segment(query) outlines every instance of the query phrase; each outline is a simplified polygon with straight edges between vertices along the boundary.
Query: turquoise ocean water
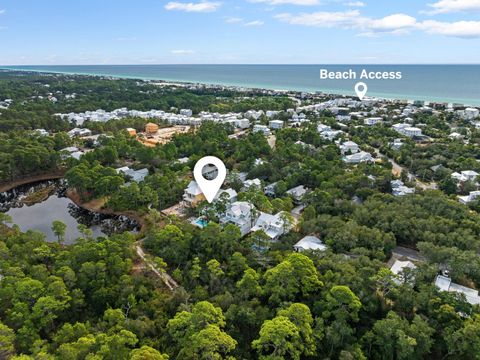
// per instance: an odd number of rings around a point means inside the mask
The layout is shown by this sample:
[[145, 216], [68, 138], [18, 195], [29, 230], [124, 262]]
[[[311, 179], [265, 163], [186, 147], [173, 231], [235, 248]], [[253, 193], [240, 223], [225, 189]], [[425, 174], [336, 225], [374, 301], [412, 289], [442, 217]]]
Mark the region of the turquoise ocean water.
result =
[[[363, 81], [367, 83], [369, 90], [367, 95], [399, 99], [433, 101], [466, 104], [480, 106], [480, 65], [68, 65], [62, 66], [0, 66], [3, 69], [12, 69], [75, 74], [96, 75], [131, 78], [239, 86], [260, 88], [305, 91], [321, 91], [330, 93], [354, 95], [353, 87], [357, 81]], [[402, 71], [402, 80], [341, 80], [320, 80], [319, 72], [322, 68], [331, 71], [346, 71], [351, 68], [359, 74], [363, 68], [369, 71]]]

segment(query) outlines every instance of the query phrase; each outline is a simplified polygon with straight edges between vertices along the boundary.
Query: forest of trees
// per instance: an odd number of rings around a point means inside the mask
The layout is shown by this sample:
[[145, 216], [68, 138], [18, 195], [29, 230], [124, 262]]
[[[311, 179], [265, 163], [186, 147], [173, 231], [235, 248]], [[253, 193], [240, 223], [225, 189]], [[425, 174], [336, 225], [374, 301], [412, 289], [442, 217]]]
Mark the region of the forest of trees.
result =
[[[278, 129], [274, 149], [260, 133], [250, 133], [238, 139], [230, 139], [231, 127], [206, 121], [197, 131], [175, 136], [170, 143], [149, 149], [111, 124], [103, 124], [114, 136], [98, 138], [99, 143], [79, 160], [62, 160], [57, 150], [72, 144], [62, 131], [51, 137], [23, 136], [21, 131], [2, 134], [0, 167], [6, 179], [65, 166], [67, 183], [85, 200], [105, 198], [107, 208], [136, 211], [147, 221], [141, 240], [129, 233], [94, 239], [87, 228], [73, 245], [61, 242], [65, 229], [59, 221], [51, 225], [58, 239], [45, 239], [45, 235], [33, 231], [23, 232], [4, 214], [0, 214], [0, 358], [17, 360], [40, 359], [184, 360], [257, 359], [261, 360], [358, 359], [400, 360], [413, 359], [480, 359], [480, 307], [467, 302], [463, 294], [440, 291], [433, 284], [438, 271], [446, 269], [454, 282], [473, 288], [480, 288], [480, 215], [440, 190], [429, 190], [402, 197], [391, 196], [391, 163], [345, 165], [337, 146], [321, 138], [316, 129], [316, 120], [300, 129]], [[270, 213], [289, 211], [295, 206], [285, 190], [301, 184], [312, 190], [305, 199], [305, 207], [296, 227], [260, 252], [255, 244], [265, 240], [259, 232], [243, 236], [234, 224], [220, 225], [204, 203], [198, 210], [211, 220], [203, 230], [180, 218], [160, 215], [159, 211], [179, 202], [196, 160], [205, 155], [221, 157], [229, 171], [229, 185], [239, 191], [239, 199], [251, 201], [260, 210]], [[106, 87], [105, 80], [55, 80], [39, 76], [34, 82], [50, 83], [65, 92], [80, 92], [82, 86], [92, 88], [91, 103], [100, 106], [105, 94], [95, 100], [93, 91], [111, 94], [115, 106], [131, 101], [136, 109], [156, 101], [143, 93], [123, 98], [118, 95], [122, 86], [133, 86], [130, 81], [114, 81]], [[397, 244], [419, 251], [420, 261], [401, 278], [395, 276], [386, 264]], [[393, 135], [387, 128], [352, 130], [352, 138], [363, 146], [385, 146]], [[241, 185], [230, 176], [243, 171], [267, 184], [277, 182], [276, 197], [271, 199], [258, 190], [241, 191]], [[329, 248], [325, 251], [295, 253], [292, 247], [301, 237], [315, 233]], [[168, 272], [180, 286], [170, 291], [135, 250], [140, 243], [160, 272]], [[162, 101], [181, 96], [171, 105], [194, 107], [196, 97], [215, 97], [215, 93], [181, 95], [173, 92], [162, 97]], [[114, 170], [126, 165], [136, 169], [147, 168], [149, 175], [138, 184]], [[0, 95], [27, 96], [31, 91], [19, 86], [7, 94], [13, 82], [26, 80], [13, 78], [2, 82]], [[416, 159], [412, 145], [407, 142], [401, 153]], [[186, 164], [176, 162], [181, 157], [190, 157]], [[473, 148], [465, 157], [477, 156]], [[222, 96], [235, 97], [227, 91]]]

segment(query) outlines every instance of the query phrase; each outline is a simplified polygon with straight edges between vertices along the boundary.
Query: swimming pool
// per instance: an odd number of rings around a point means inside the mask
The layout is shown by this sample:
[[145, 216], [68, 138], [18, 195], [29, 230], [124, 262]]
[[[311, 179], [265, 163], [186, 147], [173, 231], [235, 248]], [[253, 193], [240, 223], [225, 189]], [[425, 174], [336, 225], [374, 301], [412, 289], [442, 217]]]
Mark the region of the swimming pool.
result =
[[206, 219], [200, 218], [198, 218], [193, 221], [193, 224], [203, 229], [204, 228], [208, 225], [208, 221], [204, 220]]

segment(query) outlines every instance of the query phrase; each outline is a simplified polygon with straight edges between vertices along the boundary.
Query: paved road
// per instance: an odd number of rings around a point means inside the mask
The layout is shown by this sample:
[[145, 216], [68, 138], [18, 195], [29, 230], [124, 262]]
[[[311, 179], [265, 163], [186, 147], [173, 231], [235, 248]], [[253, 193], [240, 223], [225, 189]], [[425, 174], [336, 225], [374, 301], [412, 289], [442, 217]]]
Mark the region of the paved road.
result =
[[376, 155], [388, 158], [389, 161], [392, 165], [392, 174], [396, 176], [400, 176], [402, 172], [406, 173], [409, 179], [414, 179], [416, 186], [424, 190], [434, 190], [438, 189], [438, 185], [434, 182], [428, 183], [422, 182], [422, 181], [418, 179], [418, 177], [411, 173], [408, 169], [401, 165], [397, 163], [393, 159], [389, 158], [385, 155], [380, 152], [379, 149], [375, 149]]

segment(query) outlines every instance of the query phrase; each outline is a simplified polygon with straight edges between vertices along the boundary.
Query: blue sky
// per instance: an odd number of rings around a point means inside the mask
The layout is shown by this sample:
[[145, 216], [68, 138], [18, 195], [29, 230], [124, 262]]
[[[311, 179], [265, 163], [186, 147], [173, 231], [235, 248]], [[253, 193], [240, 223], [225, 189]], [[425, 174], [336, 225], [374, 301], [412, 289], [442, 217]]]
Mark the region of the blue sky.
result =
[[294, 0], [202, 0], [161, 1], [157, 0], [0, 0], [0, 65], [34, 64], [132, 64], [225, 63], [480, 63], [480, 0]]

